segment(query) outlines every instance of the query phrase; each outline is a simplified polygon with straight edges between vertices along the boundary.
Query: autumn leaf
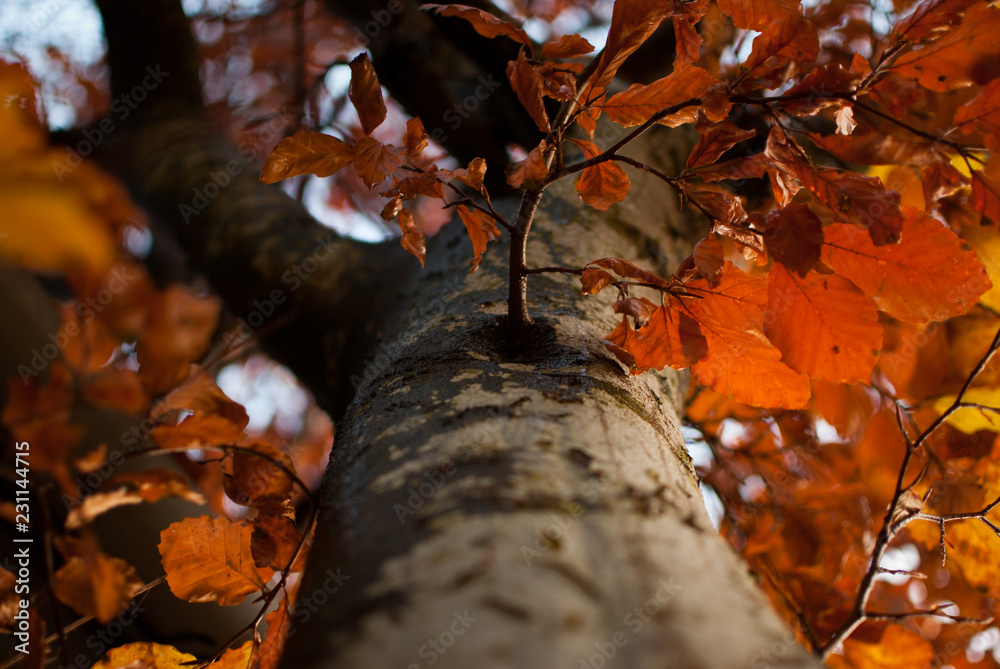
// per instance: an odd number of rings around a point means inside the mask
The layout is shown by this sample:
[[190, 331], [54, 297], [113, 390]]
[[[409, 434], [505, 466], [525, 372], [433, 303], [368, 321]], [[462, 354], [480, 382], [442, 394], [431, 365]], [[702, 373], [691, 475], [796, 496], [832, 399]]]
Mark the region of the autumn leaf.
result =
[[[612, 205], [625, 199], [630, 186], [630, 181], [624, 169], [613, 161], [607, 160], [584, 169], [574, 182], [575, 187], [581, 200], [590, 206], [601, 211], [607, 210]], [[591, 159], [601, 154], [600, 149], [594, 144], [585, 140], [572, 139], [583, 151], [586, 159]]]
[[409, 253], [418, 259], [423, 267], [425, 258], [426, 244], [424, 233], [417, 228], [415, 222], [413, 215], [408, 209], [401, 209], [398, 214], [398, 219], [400, 227], [402, 233], [401, 242], [402, 247]]
[[277, 669], [286, 641], [294, 632], [292, 614], [287, 599], [283, 596], [279, 602], [277, 608], [266, 615], [267, 633], [261, 645], [254, 649], [250, 665], [262, 669]]
[[236, 442], [244, 438], [243, 427], [218, 414], [196, 415], [187, 416], [180, 424], [173, 426], [157, 426], [150, 432], [150, 436], [162, 448], [179, 450], [202, 449]]
[[70, 511], [64, 525], [69, 529], [75, 529], [90, 522], [99, 515], [118, 507], [143, 503], [153, 503], [168, 497], [177, 497], [199, 505], [205, 504], [204, 498], [190, 488], [186, 477], [176, 472], [164, 469], [150, 469], [139, 472], [132, 472], [113, 477], [104, 484], [105, 491], [95, 492], [84, 498], [80, 505]]
[[472, 209], [460, 204], [456, 209], [467, 230], [470, 239], [473, 245], [474, 258], [471, 263], [470, 273], [475, 272], [479, 266], [488, 241], [499, 238], [500, 232], [493, 219], [488, 215], [476, 209]]
[[95, 617], [101, 624], [107, 624], [128, 607], [131, 601], [143, 584], [142, 580], [136, 575], [134, 568], [123, 560], [97, 551], [88, 551], [81, 555], [71, 557], [53, 576], [53, 591], [58, 599], [81, 615]]
[[780, 264], [775, 264], [769, 274], [767, 307], [764, 313], [764, 334], [782, 353], [782, 361], [795, 370], [813, 377], [841, 383], [865, 382], [869, 379], [882, 343], [882, 330], [875, 307], [871, 300], [848, 280], [836, 275], [823, 275], [812, 272], [801, 278], [791, 273]]
[[254, 452], [238, 451], [232, 454], [233, 469], [231, 475], [225, 475], [223, 482], [225, 491], [228, 497], [238, 504], [262, 509], [269, 513], [279, 514], [285, 512], [285, 505], [289, 500], [293, 485], [293, 481], [289, 474], [294, 473], [294, 467], [289, 456], [271, 445], [264, 442], [241, 443], [242, 448], [251, 448]]
[[719, 0], [719, 9], [731, 18], [735, 27], [747, 30], [761, 31], [772, 23], [790, 14], [799, 12], [800, 0]]
[[248, 424], [249, 418], [245, 408], [228, 397], [217, 384], [214, 378], [198, 365], [191, 364], [186, 378], [165, 396], [158, 401], [150, 413], [151, 418], [159, 418], [174, 410], [185, 410], [200, 415], [215, 414], [242, 429]]
[[[698, 380], [720, 394], [754, 406], [769, 407], [799, 408], [807, 406], [810, 392], [808, 377], [793, 370], [781, 361], [781, 353], [763, 334], [765, 307], [767, 303], [767, 280], [746, 274], [727, 262], [720, 276], [719, 284], [713, 288], [705, 278], [684, 284], [688, 291], [696, 292], [700, 299], [686, 301], [688, 312], [698, 324], [707, 344], [707, 355], [692, 366], [692, 371]], [[766, 384], [759, 384], [759, 379], [768, 379]]]
[[351, 62], [350, 67], [352, 75], [349, 87], [349, 97], [359, 116], [365, 135], [369, 135], [382, 124], [386, 117], [387, 111], [376, 74], [367, 53], [361, 53]]
[[411, 118], [406, 121], [406, 128], [403, 143], [406, 148], [408, 157], [413, 161], [418, 159], [430, 141], [420, 118]]
[[248, 640], [240, 646], [236, 648], [229, 648], [222, 655], [213, 665], [213, 669], [247, 669], [251, 666], [251, 656], [256, 645], [253, 640]]
[[678, 369], [691, 366], [706, 354], [706, 344], [696, 322], [685, 312], [676, 299], [668, 298], [666, 308], [656, 305], [645, 298], [632, 299], [645, 307], [641, 327], [634, 327], [627, 315], [612, 332], [605, 336], [605, 340], [627, 352], [631, 357], [633, 373], [670, 366]]
[[444, 16], [452, 16], [459, 17], [467, 21], [477, 33], [488, 38], [493, 38], [499, 36], [505, 36], [529, 48], [531, 47], [531, 41], [527, 34], [520, 28], [489, 13], [477, 8], [458, 4], [451, 5], [429, 4], [423, 4], [419, 8]]
[[1000, 75], [1000, 43], [994, 38], [1000, 27], [1000, 9], [993, 8], [987, 3], [974, 3], [967, 10], [960, 26], [918, 49], [912, 49], [899, 56], [892, 65], [892, 70], [904, 76], [915, 79], [923, 86], [934, 91], [945, 91], [974, 84], [985, 85]]
[[573, 34], [569, 34], [547, 42], [542, 47], [542, 57], [549, 59], [567, 59], [585, 55], [592, 52], [595, 48], [588, 41], [579, 35]]
[[750, 55], [741, 67], [741, 72], [745, 72], [750, 78], [760, 78], [768, 75], [791, 62], [803, 64], [815, 61], [819, 52], [818, 38], [816, 28], [811, 22], [796, 12], [773, 23], [765, 29], [754, 39]]
[[509, 63], [507, 69], [507, 76], [517, 97], [540, 131], [547, 134], [550, 130], [549, 121], [543, 102], [543, 90], [539, 74], [535, 65], [529, 62], [526, 49], [522, 48], [519, 52], [516, 60]]
[[673, 289], [676, 285], [664, 279], [651, 272], [641, 268], [629, 261], [620, 258], [610, 257], [594, 260], [588, 265], [594, 265], [614, 272], [625, 279], [633, 279], [641, 283], [666, 290]]
[[[302, 537], [291, 518], [283, 515], [262, 514], [257, 517], [254, 523], [252, 539], [252, 551], [257, 567], [269, 567], [277, 571], [282, 570], [289, 566]], [[300, 571], [304, 566], [304, 558], [307, 552], [303, 550], [291, 571]]]
[[366, 136], [355, 143], [353, 161], [355, 168], [368, 188], [372, 189], [383, 181], [399, 167], [405, 161], [405, 150], [389, 145], [384, 144], [372, 137]]
[[603, 270], [595, 268], [585, 268], [580, 277], [582, 286], [581, 291], [581, 295], [587, 295], [596, 294], [609, 285], [614, 281], [614, 277]]
[[173, 523], [161, 532], [160, 553], [168, 584], [174, 595], [186, 601], [195, 602], [213, 601], [224, 606], [239, 604], [251, 593], [260, 590], [264, 584], [251, 555], [251, 524], [246, 522], [237, 523], [227, 519], [202, 516]]
[[701, 138], [689, 155], [686, 164], [688, 169], [713, 163], [717, 160], [727, 151], [738, 143], [756, 136], [754, 130], [745, 130], [740, 128], [727, 118], [719, 122], [709, 121], [703, 112], [699, 111], [695, 127], [697, 131], [701, 134]]
[[709, 284], [714, 287], [718, 284], [725, 261], [723, 245], [715, 235], [709, 235], [698, 242], [695, 246], [693, 256], [694, 263], [701, 275], [708, 280]]
[[777, 262], [804, 278], [820, 259], [822, 245], [824, 240], [822, 222], [804, 203], [793, 203], [769, 213], [766, 218], [766, 227], [763, 234], [767, 249]]
[[137, 642], [119, 646], [108, 651], [103, 660], [93, 665], [93, 669], [175, 669], [197, 661], [195, 656], [182, 652], [172, 646], [148, 642]]
[[529, 152], [525, 160], [508, 165], [506, 171], [508, 184], [515, 188], [533, 189], [539, 187], [548, 175], [548, 169], [545, 159], [545, 153], [548, 147], [547, 140], [543, 140]]
[[353, 147], [338, 138], [312, 131], [306, 130], [282, 140], [268, 156], [260, 176], [260, 181], [268, 184], [299, 175], [312, 174], [321, 177], [329, 177], [353, 162]]
[[[612, 121], [626, 127], [642, 124], [656, 113], [692, 99], [697, 99], [718, 81], [706, 71], [696, 66], [683, 66], [670, 74], [648, 85], [634, 84], [626, 90], [613, 96], [599, 106]], [[658, 120], [659, 124], [674, 127], [694, 121], [697, 109], [692, 105]]]
[[973, 202], [975, 209], [983, 215], [983, 223], [995, 226], [1000, 225], [1000, 160], [995, 153], [990, 158], [984, 170], [972, 170], [971, 174]]
[[878, 247], [858, 228], [838, 223], [825, 229], [822, 260], [840, 275], [849, 279], [867, 295], [873, 298], [878, 309], [906, 322], [919, 323], [941, 320], [967, 312], [991, 285], [984, 268], [973, 252], [963, 247], [958, 237], [940, 222], [911, 207], [903, 207], [904, 221], [900, 243]]

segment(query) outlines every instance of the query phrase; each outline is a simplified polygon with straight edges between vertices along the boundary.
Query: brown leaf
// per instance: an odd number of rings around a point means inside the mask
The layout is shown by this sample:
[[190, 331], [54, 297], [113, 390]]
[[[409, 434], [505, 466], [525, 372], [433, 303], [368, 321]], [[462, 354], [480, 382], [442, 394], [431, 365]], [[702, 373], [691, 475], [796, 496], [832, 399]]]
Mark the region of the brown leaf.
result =
[[475, 158], [469, 163], [467, 168], [461, 168], [454, 170], [450, 173], [451, 178], [457, 179], [466, 185], [481, 193], [483, 189], [483, 184], [487, 167], [484, 158]]
[[542, 47], [542, 57], [549, 59], [566, 59], [581, 56], [592, 52], [595, 48], [588, 41], [579, 35], [573, 34], [568, 35], [564, 35], [557, 39], [548, 41]]
[[172, 388], [186, 376], [191, 362], [200, 359], [207, 349], [217, 325], [221, 302], [216, 296], [202, 294], [189, 286], [172, 285], [159, 294], [150, 311], [150, 319], [136, 346], [140, 380], [152, 394], [159, 394]]
[[168, 584], [172, 593], [185, 601], [196, 602], [213, 601], [224, 606], [239, 604], [251, 593], [259, 590], [265, 585], [254, 563], [251, 551], [251, 524], [246, 522], [236, 523], [226, 518], [214, 518], [203, 516], [199, 518], [188, 518], [172, 524], [161, 532], [160, 553]]
[[[606, 210], [612, 205], [625, 199], [630, 186], [630, 181], [624, 169], [615, 162], [609, 160], [584, 169], [574, 182], [575, 187], [581, 200], [590, 206], [602, 211]], [[599, 148], [591, 142], [584, 140], [570, 139], [583, 150], [586, 159], [597, 157], [601, 152]]]
[[215, 382], [214, 378], [198, 365], [190, 364], [187, 378], [156, 403], [150, 413], [151, 418], [159, 418], [174, 410], [187, 410], [199, 415], [216, 414], [241, 428], [245, 428], [249, 421], [246, 409], [240, 404], [230, 399]]
[[585, 268], [580, 278], [582, 286], [581, 295], [589, 295], [596, 294], [612, 283], [615, 277], [603, 270], [595, 268]]
[[764, 314], [764, 331], [768, 338], [782, 353], [782, 361], [795, 370], [816, 378], [843, 383], [868, 382], [882, 343], [882, 328], [879, 324], [877, 311], [872, 301], [848, 280], [836, 275], [821, 275], [813, 271], [801, 278], [787, 271], [779, 262], [770, 270], [768, 288], [768, 304]]
[[713, 163], [717, 160], [727, 151], [738, 143], [751, 138], [756, 134], [754, 130], [743, 130], [727, 119], [717, 123], [713, 123], [706, 118], [703, 112], [699, 111], [695, 127], [697, 131], [702, 135], [689, 156], [685, 166], [689, 169]]
[[873, 298], [878, 308], [901, 320], [912, 323], [939, 321], [968, 312], [991, 284], [981, 263], [973, 252], [965, 248], [957, 236], [942, 223], [912, 207], [903, 207], [905, 219], [900, 243], [876, 247], [867, 236], [853, 226], [838, 224], [826, 228], [822, 255], [823, 261], [841, 275], [849, 279], [867, 295]]
[[372, 189], [383, 181], [399, 167], [405, 161], [405, 150], [390, 145], [386, 145], [372, 137], [366, 136], [356, 142], [354, 149], [353, 163], [358, 173], [368, 188]]
[[66, 529], [75, 529], [90, 522], [99, 515], [118, 507], [143, 503], [154, 503], [167, 497], [178, 497], [199, 505], [205, 504], [203, 497], [191, 489], [185, 476], [173, 471], [162, 469], [151, 469], [138, 472], [122, 474], [111, 479], [103, 485], [106, 491], [96, 492], [84, 498], [80, 506], [72, 509], [65, 522]]
[[983, 145], [993, 151], [1000, 151], [1000, 78], [984, 86], [977, 97], [960, 107], [956, 113], [954, 121], [957, 130], [965, 135], [978, 134], [983, 137]]
[[59, 600], [82, 615], [95, 617], [101, 624], [107, 624], [128, 607], [131, 601], [143, 584], [142, 580], [135, 574], [135, 569], [123, 560], [95, 551], [87, 551], [80, 555], [71, 557], [54, 575], [52, 585], [54, 593]]
[[243, 427], [217, 414], [200, 415], [196, 414], [187, 417], [179, 424], [175, 426], [158, 426], [151, 431], [150, 436], [161, 448], [184, 450], [208, 448], [214, 446], [239, 442], [244, 436]]
[[232, 454], [232, 474], [225, 476], [223, 482], [226, 495], [237, 504], [266, 510], [270, 513], [283, 513], [293, 487], [293, 481], [288, 472], [294, 473], [294, 467], [288, 455], [266, 442], [255, 441], [241, 444], [242, 447], [252, 448], [254, 453], [239, 451]]
[[[283, 515], [272, 515], [262, 514], [255, 519], [252, 541], [252, 550], [257, 567], [269, 567], [277, 571], [285, 569], [289, 564], [302, 538], [292, 519]], [[289, 571], [301, 571], [307, 551], [304, 547], [297, 560], [296, 565]]]
[[804, 278], [819, 260], [823, 241], [822, 221], [803, 203], [793, 203], [785, 207], [771, 212], [767, 216], [767, 223], [764, 238], [768, 252], [773, 255], [775, 260]]
[[946, 91], [974, 84], [984, 85], [1000, 75], [1000, 42], [995, 37], [1000, 28], [1000, 9], [990, 7], [988, 3], [977, 3], [969, 7], [960, 26], [918, 49], [913, 49], [897, 57], [891, 69], [901, 75], [915, 79], [924, 87], [934, 91]]
[[289, 607], [288, 598], [282, 596], [277, 607], [266, 616], [267, 632], [262, 643], [253, 652], [250, 666], [256, 669], [277, 669], [286, 642], [296, 631], [293, 625], [292, 612]]
[[[656, 113], [688, 100], [698, 98], [718, 81], [706, 71], [696, 66], [687, 65], [677, 69], [670, 74], [648, 85], [634, 84], [625, 91], [614, 95], [602, 104], [601, 108], [612, 121], [626, 127], [642, 124]], [[658, 123], [672, 128], [694, 121], [696, 117], [697, 107], [691, 105], [659, 120]]]
[[349, 97], [359, 116], [365, 135], [369, 135], [384, 122], [387, 112], [379, 82], [371, 62], [367, 53], [361, 53], [351, 62], [350, 67], [352, 75], [349, 87]]
[[982, 214], [984, 223], [995, 225], [1000, 225], [1000, 158], [994, 153], [990, 158], [985, 170], [973, 170], [971, 175], [973, 202], [976, 209]]
[[488, 38], [493, 38], [499, 36], [505, 36], [527, 47], [531, 48], [531, 41], [527, 34], [520, 28], [489, 13], [477, 8], [458, 4], [451, 5], [429, 4], [424, 4], [419, 7], [426, 11], [430, 11], [442, 16], [456, 16], [468, 21], [478, 34]]
[[325, 134], [307, 130], [298, 133], [281, 141], [268, 156], [259, 178], [261, 182], [270, 184], [291, 177], [307, 174], [314, 174], [320, 177], [329, 177], [353, 162], [353, 147], [339, 139]]
[[674, 284], [662, 278], [647, 270], [642, 269], [629, 261], [620, 258], [610, 257], [594, 260], [588, 265], [595, 265], [612, 271], [626, 279], [633, 279], [641, 283], [647, 284], [661, 288], [665, 290], [673, 288]]
[[537, 70], [538, 66], [529, 62], [526, 48], [522, 47], [519, 52], [516, 60], [508, 63], [507, 76], [519, 100], [539, 129], [544, 133], [548, 133], [550, 129], [548, 117], [543, 102], [543, 89], [540, 76]]
[[724, 264], [724, 251], [721, 243], [715, 235], [709, 235], [698, 242], [695, 246], [693, 256], [695, 265], [703, 277], [707, 279], [710, 285], [714, 287], [718, 285]]
[[751, 54], [741, 67], [741, 72], [746, 72], [750, 78], [762, 78], [771, 76], [775, 71], [791, 62], [801, 65], [815, 61], [819, 52], [818, 38], [816, 28], [813, 24], [798, 13], [794, 13], [773, 23], [754, 38]]
[[409, 158], [413, 161], [419, 158], [429, 142], [428, 136], [424, 128], [422, 121], [418, 118], [414, 117], [407, 120], [404, 141]]
[[475, 272], [482, 260], [482, 255], [485, 251], [487, 241], [500, 237], [500, 232], [492, 218], [488, 215], [478, 210], [459, 205], [456, 209], [467, 230], [470, 240], [473, 245], [474, 258], [471, 262], [469, 273]]
[[417, 228], [412, 213], [406, 209], [400, 209], [398, 219], [402, 233], [401, 244], [404, 249], [419, 260], [423, 268], [424, 265], [426, 246], [425, 234]]
[[772, 23], [789, 15], [800, 11], [800, 0], [719, 0], [719, 9], [724, 13], [732, 18], [733, 25], [739, 28], [748, 30], [761, 31]]
[[542, 140], [539, 145], [531, 150], [525, 160], [506, 166], [507, 183], [514, 188], [534, 189], [541, 185], [548, 175], [548, 169], [545, 162], [545, 152], [548, 147], [547, 141]]

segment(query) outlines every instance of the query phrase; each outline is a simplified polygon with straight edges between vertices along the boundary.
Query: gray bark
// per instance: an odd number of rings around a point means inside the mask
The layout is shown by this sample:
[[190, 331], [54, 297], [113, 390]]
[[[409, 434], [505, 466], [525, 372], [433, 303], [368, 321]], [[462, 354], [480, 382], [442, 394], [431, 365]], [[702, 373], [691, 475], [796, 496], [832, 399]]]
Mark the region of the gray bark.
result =
[[[261, 187], [247, 164], [191, 222], [178, 209], [235, 157], [231, 150], [213, 139], [192, 105], [190, 86], [177, 86], [109, 139], [105, 158], [134, 188], [238, 316], [279, 289], [287, 294], [287, 310], [258, 333], [275, 356], [292, 368], [336, 418], [344, 409], [322, 495], [318, 532], [304, 579], [283, 667], [565, 667], [606, 666], [728, 669], [757, 666], [818, 667], [820, 662], [795, 644], [768, 607], [741, 562], [709, 524], [677, 424], [682, 391], [677, 375], [630, 377], [598, 341], [614, 324], [607, 295], [582, 299], [575, 280], [562, 276], [532, 276], [528, 294], [537, 324], [527, 337], [515, 337], [504, 328], [507, 264], [504, 244], [492, 245], [478, 274], [465, 276], [471, 249], [460, 224], [454, 223], [430, 243], [425, 271], [394, 243], [376, 247], [335, 239], [316, 270], [294, 291], [282, 276], [331, 235], [275, 187]], [[638, 180], [627, 203], [606, 215], [582, 210], [569, 183], [560, 187], [567, 199], [550, 198], [529, 242], [529, 264], [578, 266], [614, 254], [660, 269], [674, 268], [687, 251], [677, 238], [691, 238], [672, 198], [647, 180]], [[121, 20], [109, 30], [109, 62], [157, 62], [158, 53], [136, 53], [144, 44], [122, 36], [154, 28]], [[690, 144], [676, 133], [645, 157], [671, 171]], [[133, 3], [101, 0], [102, 12], [128, 12]]]

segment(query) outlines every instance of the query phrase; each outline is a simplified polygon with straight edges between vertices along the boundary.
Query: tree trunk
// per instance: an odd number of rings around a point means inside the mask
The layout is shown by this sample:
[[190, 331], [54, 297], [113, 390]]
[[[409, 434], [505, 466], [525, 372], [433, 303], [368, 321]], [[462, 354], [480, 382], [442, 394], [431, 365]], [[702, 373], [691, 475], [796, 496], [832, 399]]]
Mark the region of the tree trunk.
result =
[[[760, 666], [819, 667], [819, 660], [797, 646], [770, 610], [739, 560], [709, 523], [677, 423], [684, 385], [677, 374], [629, 376], [598, 340], [615, 325], [609, 295], [581, 298], [575, 277], [532, 275], [528, 295], [536, 326], [523, 338], [505, 329], [507, 253], [504, 243], [492, 244], [478, 273], [465, 275], [471, 253], [463, 228], [455, 222], [430, 242], [424, 270], [395, 243], [375, 247], [337, 239], [324, 247], [324, 258], [300, 287], [292, 288], [282, 276], [331, 235], [274, 187], [262, 187], [246, 164], [193, 220], [178, 207], [236, 157], [212, 140], [191, 106], [190, 86], [177, 85], [109, 139], [106, 158], [177, 238], [237, 316], [279, 290], [290, 296], [285, 322], [276, 316], [265, 342], [276, 357], [290, 366], [336, 418], [353, 395], [338, 431], [323, 490], [316, 541], [301, 586], [283, 666], [348, 669], [376, 667], [668, 667], [725, 669]], [[627, 202], [606, 215], [583, 209], [568, 182], [551, 189], [529, 243], [529, 265], [578, 266], [611, 255], [672, 268], [689, 252], [674, 239], [687, 224], [659, 183], [637, 179]], [[156, 28], [135, 17], [108, 25], [109, 66], [130, 61], [156, 63], [167, 54], [143, 52], [144, 43], [126, 37]], [[654, 154], [664, 163], [682, 164], [688, 142], [674, 132]], [[129, 12], [139, 4], [100, 0], [102, 13]], [[191, 71], [183, 55], [163, 68]], [[158, 12], [179, 12], [175, 3], [158, 0]]]

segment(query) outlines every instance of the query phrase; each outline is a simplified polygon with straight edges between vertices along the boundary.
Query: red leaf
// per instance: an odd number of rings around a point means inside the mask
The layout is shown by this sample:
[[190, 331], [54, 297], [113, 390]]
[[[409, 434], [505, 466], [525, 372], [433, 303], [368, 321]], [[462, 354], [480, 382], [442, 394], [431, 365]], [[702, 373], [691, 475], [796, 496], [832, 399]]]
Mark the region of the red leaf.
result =
[[900, 55], [895, 61], [891, 69], [901, 75], [915, 79], [925, 88], [941, 92], [975, 84], [984, 85], [1000, 75], [1000, 42], [996, 38], [1000, 25], [1000, 9], [991, 8], [987, 3], [976, 2], [969, 7], [960, 26], [918, 49], [914, 49]]
[[[583, 170], [573, 183], [582, 201], [598, 210], [605, 211], [612, 205], [625, 199], [630, 187], [630, 181], [624, 169], [615, 162], [608, 160]], [[574, 143], [581, 147], [587, 159], [593, 158], [601, 153], [600, 149], [590, 141], [571, 139]]]
[[305, 174], [314, 174], [320, 177], [328, 177], [350, 164], [353, 158], [353, 149], [350, 145], [335, 137], [312, 131], [303, 131], [281, 141], [267, 158], [260, 176], [260, 182], [272, 183], [288, 178]]
[[382, 182], [404, 162], [405, 156], [405, 150], [390, 145], [386, 145], [372, 137], [367, 136], [358, 140], [355, 145], [353, 162], [356, 170], [370, 190]]
[[505, 36], [530, 48], [531, 41], [527, 34], [522, 29], [487, 12], [473, 7], [457, 4], [452, 5], [424, 4], [420, 8], [426, 11], [431, 11], [442, 16], [454, 16], [459, 17], [469, 22], [476, 32], [485, 37], [492, 38], [499, 36]]
[[556, 40], [551, 40], [542, 46], [542, 57], [549, 59], [566, 59], [584, 55], [592, 52], [595, 48], [588, 41], [579, 35], [573, 34], [562, 36]]
[[471, 263], [470, 273], [475, 272], [479, 266], [488, 241], [499, 237], [500, 232], [492, 218], [488, 215], [476, 209], [472, 209], [459, 205], [456, 209], [467, 230], [470, 239], [473, 245], [474, 258]]
[[694, 321], [680, 306], [679, 302], [672, 298], [668, 300], [666, 308], [656, 305], [644, 298], [634, 301], [643, 304], [643, 311], [648, 314], [648, 324], [638, 329], [634, 329], [626, 316], [612, 332], [605, 337], [606, 341], [629, 354], [623, 362], [631, 365], [633, 373], [670, 366], [678, 369], [691, 366], [705, 355], [706, 347], [705, 340]]
[[416, 227], [413, 215], [408, 209], [400, 209], [398, 219], [402, 233], [401, 246], [408, 252], [419, 260], [423, 268], [424, 265], [426, 246], [425, 234]]
[[686, 18], [674, 17], [674, 28], [676, 39], [676, 51], [675, 66], [680, 66], [697, 62], [700, 57], [700, 50], [704, 40], [695, 28], [695, 21]]
[[[696, 66], [684, 66], [649, 85], [634, 84], [626, 90], [611, 97], [601, 107], [611, 120], [626, 127], [642, 124], [653, 115], [672, 106], [700, 96], [711, 86], [719, 82], [706, 71]], [[657, 121], [663, 125], [675, 127], [695, 120], [697, 108], [693, 105]]]
[[973, 201], [975, 208], [983, 215], [983, 223], [988, 223], [994, 225], [1000, 225], [1000, 159], [998, 159], [997, 154], [993, 154], [988, 162], [985, 170], [973, 170], [971, 175]]
[[924, 0], [906, 17], [902, 19], [892, 28], [891, 35], [897, 39], [903, 39], [915, 43], [922, 43], [946, 33], [953, 28], [961, 24], [966, 8], [980, 0]]
[[768, 304], [764, 314], [764, 333], [782, 353], [782, 360], [793, 369], [813, 377], [839, 383], [868, 382], [882, 343], [882, 328], [879, 324], [877, 311], [871, 300], [848, 280], [836, 275], [821, 275], [812, 271], [802, 279], [789, 272], [778, 262], [769, 273]]
[[826, 228], [822, 259], [840, 275], [849, 279], [867, 295], [873, 298], [877, 307], [898, 319], [912, 323], [939, 321], [967, 312], [991, 285], [984, 268], [974, 252], [964, 248], [958, 237], [942, 223], [913, 207], [903, 207], [904, 221], [901, 241], [897, 244], [877, 247], [855, 227], [838, 223]]
[[548, 133], [550, 129], [548, 116], [544, 107], [541, 79], [536, 66], [528, 61], [526, 49], [522, 47], [519, 52], [516, 60], [507, 64], [507, 75], [520, 102], [543, 133]]
[[349, 88], [349, 97], [359, 116], [365, 134], [369, 135], [385, 120], [387, 111], [376, 74], [367, 53], [362, 53], [353, 60], [350, 65], [352, 75]]
[[721, 11], [732, 18], [734, 26], [741, 29], [761, 31], [772, 23], [792, 13], [799, 13], [800, 0], [718, 0], [718, 6]]

